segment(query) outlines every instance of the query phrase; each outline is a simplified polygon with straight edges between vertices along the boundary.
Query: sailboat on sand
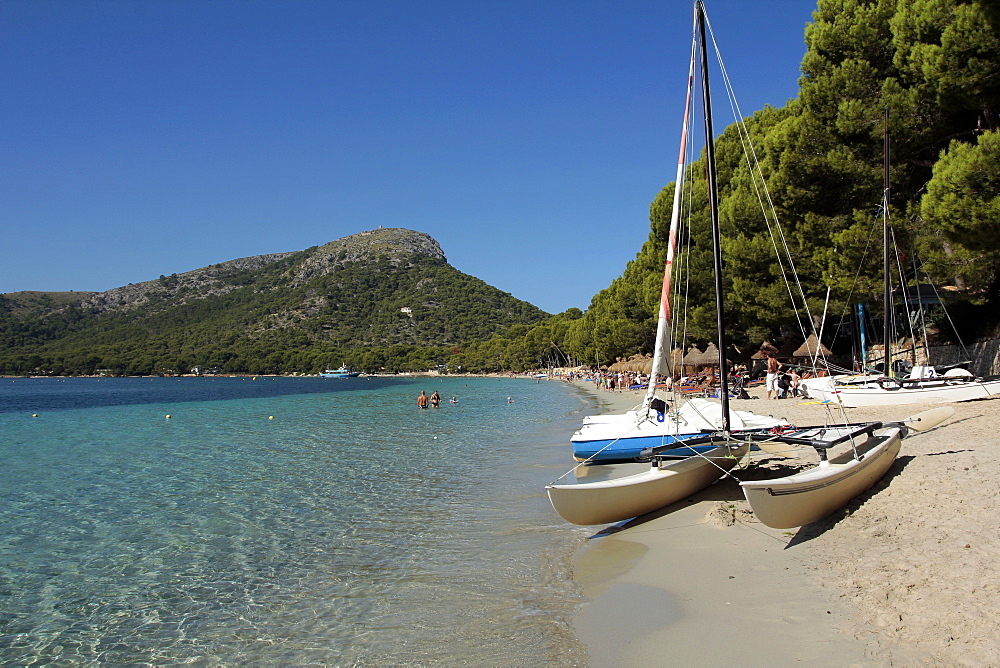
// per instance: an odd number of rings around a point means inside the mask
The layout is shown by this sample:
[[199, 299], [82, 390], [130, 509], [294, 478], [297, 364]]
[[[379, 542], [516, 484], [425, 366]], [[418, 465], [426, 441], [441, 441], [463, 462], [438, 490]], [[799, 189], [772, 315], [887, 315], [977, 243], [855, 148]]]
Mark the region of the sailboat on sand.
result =
[[[674, 415], [669, 421], [666, 417], [668, 407], [663, 400], [655, 398], [656, 376], [661, 369], [670, 314], [670, 293], [672, 266], [676, 250], [679, 208], [685, 161], [688, 124], [696, 61], [700, 57], [702, 93], [706, 140], [705, 154], [707, 163], [716, 283], [719, 349], [726, 351], [725, 333], [722, 323], [721, 252], [719, 240], [717, 194], [714, 165], [714, 144], [708, 81], [708, 65], [704, 8], [700, 0], [695, 5], [695, 33], [693, 37], [678, 170], [658, 322], [657, 340], [646, 399], [631, 419], [613, 420], [584, 426], [608, 433], [609, 444], [624, 441], [631, 435], [638, 437], [647, 436], [660, 443], [648, 448], [645, 442], [639, 453], [652, 464], [645, 472], [615, 479], [570, 483], [556, 482], [545, 487], [556, 512], [569, 522], [584, 525], [614, 522], [644, 514], [671, 504], [710, 485], [734, 467], [749, 452], [749, 443], [732, 440], [729, 436], [732, 429], [726, 359], [720, 354], [721, 407], [718, 420], [700, 415], [698, 408]], [[712, 435], [698, 438], [697, 445], [689, 440], [708, 428]], [[641, 434], [645, 425], [647, 431], [660, 433]]]
[[[787, 421], [749, 411], [723, 411], [720, 403], [697, 397], [688, 398], [677, 410], [671, 411], [667, 400], [656, 396], [658, 375], [663, 372], [669, 358], [670, 330], [672, 322], [671, 293], [681, 211], [690, 113], [695, 74], [697, 34], [692, 40], [687, 89], [665, 265], [660, 299], [654, 350], [646, 395], [640, 406], [623, 414], [596, 416], [585, 420], [581, 428], [571, 438], [574, 460], [588, 464], [597, 464], [644, 460], [643, 452], [649, 448], [673, 444], [679, 445], [693, 437], [722, 429], [737, 431], [754, 431], [785, 427]], [[715, 473], [720, 463], [713, 464], [699, 455], [699, 461], [687, 465], [698, 464], [706, 469], [706, 473]], [[683, 447], [672, 454], [682, 458], [692, 454], [692, 449]], [[726, 351], [725, 339], [720, 329], [720, 351]], [[728, 394], [728, 380], [723, 372], [723, 393]], [[711, 126], [710, 103], [706, 108], [706, 123]], [[702, 53], [703, 65], [707, 75], [707, 55]], [[721, 464], [725, 467], [730, 462], [728, 457]], [[707, 96], [707, 77], [703, 87]], [[712, 448], [701, 448], [702, 454]], [[706, 485], [718, 477], [707, 480]]]
[[[636, 517], [675, 503], [728, 475], [753, 447], [779, 456], [797, 448], [813, 448], [820, 456], [819, 466], [779, 479], [740, 483], [746, 497], [760, 522], [779, 529], [798, 526], [819, 520], [879, 480], [895, 460], [902, 439], [910, 429], [930, 429], [954, 412], [949, 408], [934, 409], [899, 422], [875, 422], [832, 427], [827, 425], [793, 430], [777, 429], [740, 432], [734, 429], [729, 403], [728, 365], [724, 354], [720, 356], [721, 401], [719, 422], [711, 432], [642, 449], [641, 456], [651, 463], [646, 471], [622, 477], [587, 481], [587, 475], [577, 475], [577, 483], [555, 482], [545, 487], [552, 506], [563, 519], [579, 525], [607, 524]], [[707, 20], [702, 0], [696, 0], [694, 34], [678, 183], [683, 169], [684, 150], [696, 52], [700, 61], [702, 96], [705, 125], [705, 154], [715, 276], [718, 349], [726, 351], [726, 334], [723, 319], [722, 266], [714, 146], [705, 33]], [[662, 341], [659, 330], [669, 318], [669, 282], [676, 240], [676, 225], [672, 218], [657, 340]], [[654, 402], [655, 376], [662, 351], [656, 347], [652, 372], [654, 378], [642, 408], [634, 413], [663, 414], [665, 406]], [[847, 451], [829, 458], [828, 450], [845, 447]], [[607, 420], [604, 424], [627, 423], [627, 418]]]
[[885, 351], [881, 373], [873, 374], [830, 376], [805, 381], [805, 389], [811, 397], [840, 404], [846, 407], [885, 406], [919, 403], [942, 403], [961, 402], [1000, 396], [1000, 378], [977, 378], [960, 364], [938, 369], [927, 363], [914, 365], [905, 377], [896, 376], [892, 352], [892, 287], [890, 258], [895, 257], [892, 229], [890, 223], [890, 185], [889, 180], [890, 146], [888, 130], [889, 117], [887, 109], [884, 116], [885, 130], [883, 134], [883, 195], [881, 209], [883, 236], [883, 300], [885, 312], [883, 323], [883, 339]]

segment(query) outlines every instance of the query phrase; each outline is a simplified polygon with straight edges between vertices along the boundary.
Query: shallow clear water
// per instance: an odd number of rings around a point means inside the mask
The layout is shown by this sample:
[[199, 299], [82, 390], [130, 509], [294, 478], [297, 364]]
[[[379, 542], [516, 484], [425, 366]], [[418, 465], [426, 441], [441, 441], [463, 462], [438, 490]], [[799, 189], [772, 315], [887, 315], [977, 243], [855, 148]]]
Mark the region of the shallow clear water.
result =
[[[286, 663], [381, 664], [390, 663], [569, 664], [583, 659], [569, 622], [580, 599], [567, 566], [582, 530], [565, 525], [549, 507], [542, 486], [572, 466], [568, 438], [587, 403], [563, 384], [498, 379], [386, 379], [194, 378], [190, 379], [0, 379], [0, 662], [6, 664], [105, 663]], [[440, 409], [418, 411], [414, 401], [420, 389], [437, 390], [446, 398]]]

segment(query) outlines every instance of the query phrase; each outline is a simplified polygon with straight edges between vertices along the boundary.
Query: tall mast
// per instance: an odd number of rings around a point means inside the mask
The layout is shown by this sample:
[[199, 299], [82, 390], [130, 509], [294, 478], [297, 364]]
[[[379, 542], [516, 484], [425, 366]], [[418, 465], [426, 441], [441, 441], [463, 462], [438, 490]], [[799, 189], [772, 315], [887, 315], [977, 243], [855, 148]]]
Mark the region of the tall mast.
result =
[[883, 169], [883, 242], [884, 260], [883, 264], [884, 278], [884, 320], [883, 337], [885, 349], [885, 365], [884, 374], [887, 378], [892, 375], [891, 368], [892, 357], [891, 350], [891, 318], [892, 312], [891, 289], [891, 232], [889, 222], [890, 189], [889, 178], [890, 157], [889, 136], [888, 124], [889, 120], [889, 111], [887, 106], [884, 111], [884, 125], [883, 148], [884, 152]]
[[700, 48], [702, 92], [706, 141], [705, 149], [709, 204], [712, 230], [717, 320], [717, 335], [719, 340], [722, 414], [723, 420], [723, 430], [727, 435], [731, 430], [728, 373], [728, 364], [726, 358], [727, 343], [724, 326], [724, 307], [722, 278], [723, 272], [719, 223], [714, 141], [709, 82], [707, 48], [705, 30], [705, 13], [702, 1], [697, 0], [696, 9]]

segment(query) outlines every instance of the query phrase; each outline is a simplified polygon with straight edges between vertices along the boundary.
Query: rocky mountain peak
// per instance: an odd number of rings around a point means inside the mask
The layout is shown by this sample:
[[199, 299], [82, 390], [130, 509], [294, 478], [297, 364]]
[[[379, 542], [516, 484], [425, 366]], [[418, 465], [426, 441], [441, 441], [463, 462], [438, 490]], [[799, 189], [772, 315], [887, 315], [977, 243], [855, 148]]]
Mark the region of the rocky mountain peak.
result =
[[328, 243], [318, 249], [316, 255], [339, 255], [342, 261], [353, 261], [383, 254], [393, 257], [402, 254], [415, 253], [446, 261], [446, 256], [437, 241], [427, 234], [402, 228], [384, 228], [380, 228], [348, 236]]
[[[226, 294], [246, 283], [245, 274], [261, 270], [296, 254], [292, 252], [261, 255], [233, 260], [186, 272], [113, 289], [93, 296], [83, 304], [98, 310], [129, 310], [142, 306], [155, 299], [188, 301]], [[417, 254], [444, 261], [446, 257], [438, 242], [425, 233], [399, 228], [378, 228], [337, 239], [305, 253], [303, 258], [287, 268], [287, 283], [291, 286], [300, 285], [314, 276], [332, 273], [340, 265], [386, 257], [396, 266], [407, 257]]]

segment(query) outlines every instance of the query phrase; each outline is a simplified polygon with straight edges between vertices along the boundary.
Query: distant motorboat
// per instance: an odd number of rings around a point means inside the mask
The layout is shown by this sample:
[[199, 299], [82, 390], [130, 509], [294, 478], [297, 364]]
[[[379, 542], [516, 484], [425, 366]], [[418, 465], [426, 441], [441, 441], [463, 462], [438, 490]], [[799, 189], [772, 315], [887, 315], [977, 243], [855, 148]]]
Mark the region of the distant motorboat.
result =
[[360, 372], [352, 372], [345, 366], [332, 370], [327, 369], [319, 376], [326, 378], [343, 378], [356, 377], [360, 376]]

